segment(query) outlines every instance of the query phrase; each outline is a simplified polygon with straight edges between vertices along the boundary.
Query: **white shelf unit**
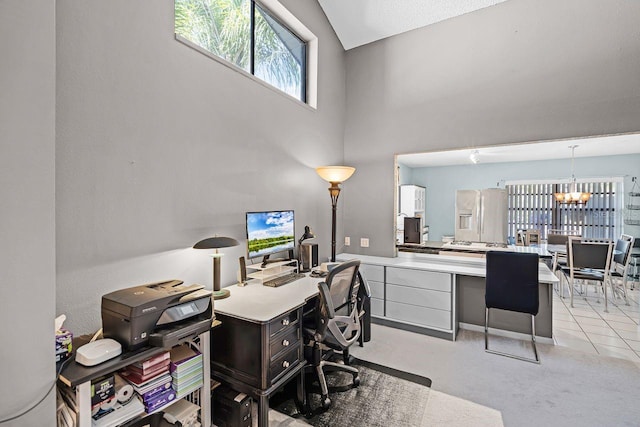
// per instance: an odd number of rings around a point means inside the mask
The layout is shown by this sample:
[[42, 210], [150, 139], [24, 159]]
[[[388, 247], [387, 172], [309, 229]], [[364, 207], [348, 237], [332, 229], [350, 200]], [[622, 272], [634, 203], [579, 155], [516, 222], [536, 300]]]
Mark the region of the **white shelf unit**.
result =
[[[75, 361], [70, 362], [75, 366], [70, 366], [61, 373], [60, 380], [65, 386], [70, 387], [75, 391], [75, 403], [78, 409], [76, 416], [76, 427], [92, 427], [91, 398], [91, 384], [92, 380], [121, 369], [135, 362], [170, 349], [150, 348], [140, 352], [135, 356], [129, 357], [125, 354], [112, 361], [108, 361], [101, 365], [89, 368], [77, 365]], [[203, 385], [198, 389], [185, 395], [179, 395], [169, 404], [150, 413], [134, 417], [127, 422], [134, 420], [166, 408], [181, 399], [185, 398], [200, 407], [200, 419], [203, 426], [210, 425], [211, 416], [210, 365], [210, 332], [208, 331], [182, 342], [190, 342], [203, 356]]]
[[263, 267], [261, 264], [248, 265], [246, 266], [247, 272], [247, 277], [251, 279], [257, 280], [263, 283], [281, 276], [299, 271], [298, 260], [293, 259], [291, 260], [286, 260], [270, 263]]

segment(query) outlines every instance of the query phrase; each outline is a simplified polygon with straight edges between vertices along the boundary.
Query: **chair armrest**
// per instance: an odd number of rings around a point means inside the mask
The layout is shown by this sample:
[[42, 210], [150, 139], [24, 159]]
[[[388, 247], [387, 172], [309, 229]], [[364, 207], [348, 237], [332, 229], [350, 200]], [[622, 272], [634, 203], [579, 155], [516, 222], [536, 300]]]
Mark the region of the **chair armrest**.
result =
[[326, 304], [327, 314], [329, 319], [333, 319], [335, 316], [335, 310], [329, 289], [325, 282], [321, 282], [317, 284], [322, 301]]

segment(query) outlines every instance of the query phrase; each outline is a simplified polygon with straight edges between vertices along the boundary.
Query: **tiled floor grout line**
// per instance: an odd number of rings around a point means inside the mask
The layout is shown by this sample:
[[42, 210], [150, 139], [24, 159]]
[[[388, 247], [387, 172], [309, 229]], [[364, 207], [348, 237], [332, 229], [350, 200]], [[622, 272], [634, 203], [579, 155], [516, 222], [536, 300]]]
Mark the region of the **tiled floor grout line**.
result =
[[[616, 337], [622, 340], [625, 344], [626, 348], [619, 347], [603, 344], [599, 344], [604, 347], [619, 348], [623, 350], [631, 350], [640, 360], [640, 352], [633, 349], [628, 342], [633, 340], [629, 340], [623, 337], [614, 326], [609, 323], [613, 319], [607, 320], [592, 304], [592, 302], [585, 297], [583, 298], [586, 304], [577, 304], [580, 306], [584, 306], [597, 315], [597, 319], [602, 320], [607, 327], [613, 331]], [[564, 298], [560, 294], [560, 290], [555, 290], [556, 300], [562, 302], [565, 312], [567, 312], [582, 332], [597, 354], [602, 354], [591, 339], [589, 334], [600, 335], [598, 333], [586, 331], [577, 317], [587, 317], [583, 316], [575, 315]], [[627, 318], [637, 327], [639, 323], [616, 303], [610, 300], [610, 306], [614, 307]], [[628, 291], [627, 298], [631, 305], [624, 304], [624, 307], [632, 307], [635, 303], [636, 307], [640, 305]], [[554, 336], [554, 342], [559, 345], [558, 341]], [[601, 300], [604, 297], [598, 296]], [[573, 311], [577, 308], [573, 306]]]

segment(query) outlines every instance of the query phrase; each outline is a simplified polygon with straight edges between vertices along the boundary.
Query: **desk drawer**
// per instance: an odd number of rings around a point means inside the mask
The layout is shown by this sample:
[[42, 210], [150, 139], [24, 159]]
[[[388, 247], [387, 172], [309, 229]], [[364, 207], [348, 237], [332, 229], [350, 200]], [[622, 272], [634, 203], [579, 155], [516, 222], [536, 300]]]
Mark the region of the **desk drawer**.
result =
[[283, 330], [287, 328], [293, 328], [297, 325], [298, 317], [298, 310], [294, 310], [273, 320], [269, 324], [269, 336], [272, 336]]
[[451, 293], [449, 292], [438, 291], [427, 289], [421, 289], [412, 287], [389, 284], [387, 287], [387, 301], [390, 301], [443, 310], [450, 311], [451, 309]]
[[371, 315], [380, 317], [384, 316], [384, 299], [372, 298], [371, 297], [370, 302]]
[[365, 264], [361, 264], [359, 268], [365, 279], [365, 280], [370, 281], [384, 282], [384, 266]]
[[286, 330], [284, 334], [279, 334], [276, 336], [270, 338], [270, 359], [277, 355], [282, 351], [289, 348], [292, 348], [299, 345], [300, 338], [299, 334], [301, 329], [296, 327], [291, 329]]
[[271, 379], [270, 384], [273, 384], [279, 380], [281, 376], [285, 374], [288, 370], [298, 365], [300, 361], [300, 347], [301, 346], [297, 345], [289, 351], [285, 353], [277, 359], [271, 362], [270, 367]]
[[451, 312], [442, 310], [421, 307], [413, 305], [387, 301], [386, 308], [386, 318], [403, 321], [419, 325], [434, 327], [447, 330], [451, 330]]
[[438, 272], [424, 271], [403, 268], [387, 267], [387, 284], [391, 283], [394, 284], [415, 287], [425, 289], [430, 289], [442, 291], [451, 292], [451, 282], [452, 284], [451, 274]]
[[371, 290], [372, 297], [382, 299], [384, 299], [384, 284], [381, 282], [374, 281], [370, 281], [368, 280], [367, 282]]

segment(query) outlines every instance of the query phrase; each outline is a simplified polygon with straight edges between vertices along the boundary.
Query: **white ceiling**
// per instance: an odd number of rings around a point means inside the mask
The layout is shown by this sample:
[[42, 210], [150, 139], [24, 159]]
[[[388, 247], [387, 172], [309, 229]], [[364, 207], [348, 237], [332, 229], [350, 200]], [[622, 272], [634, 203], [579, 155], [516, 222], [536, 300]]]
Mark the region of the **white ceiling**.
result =
[[495, 163], [571, 158], [571, 145], [578, 145], [575, 149], [575, 157], [594, 157], [606, 155], [619, 155], [635, 153], [640, 153], [640, 134], [630, 134], [539, 142], [485, 147], [479, 147], [456, 150], [398, 155], [397, 157], [398, 163], [414, 168], [419, 167], [425, 167], [459, 165], [471, 165], [470, 155], [477, 150], [478, 163]]
[[346, 50], [418, 28], [501, 3], [507, 0], [318, 0], [327, 17], [343, 46]]

